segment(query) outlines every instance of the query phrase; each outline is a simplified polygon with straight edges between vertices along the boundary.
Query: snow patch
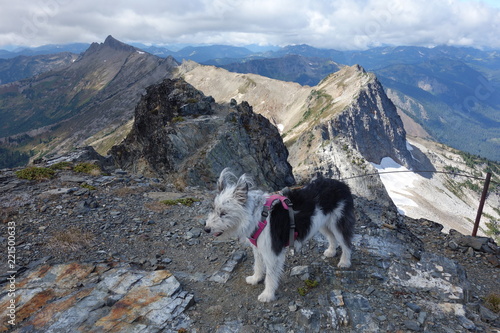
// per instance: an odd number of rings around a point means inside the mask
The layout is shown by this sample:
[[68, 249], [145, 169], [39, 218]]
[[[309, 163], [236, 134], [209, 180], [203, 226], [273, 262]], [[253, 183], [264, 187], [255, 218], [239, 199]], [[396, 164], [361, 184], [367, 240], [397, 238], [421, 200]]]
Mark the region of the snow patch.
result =
[[411, 151], [415, 150], [414, 149], [408, 141], [406, 141], [406, 146], [407, 150], [411, 152]]
[[411, 199], [412, 195], [408, 190], [414, 188], [413, 182], [419, 179], [415, 173], [410, 172], [407, 168], [399, 164], [389, 157], [384, 157], [379, 164], [371, 163], [378, 171], [381, 179], [389, 195], [401, 214], [406, 215], [404, 207], [412, 206], [413, 207], [418, 207], [418, 205]]

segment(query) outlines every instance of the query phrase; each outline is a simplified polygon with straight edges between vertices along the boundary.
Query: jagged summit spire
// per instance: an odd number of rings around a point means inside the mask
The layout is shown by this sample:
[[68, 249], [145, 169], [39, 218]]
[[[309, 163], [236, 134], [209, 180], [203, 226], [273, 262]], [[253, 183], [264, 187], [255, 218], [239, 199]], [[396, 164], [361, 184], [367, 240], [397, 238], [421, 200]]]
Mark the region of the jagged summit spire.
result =
[[137, 50], [136, 48], [132, 46], [122, 42], [109, 35], [105, 40], [103, 44], [101, 45], [106, 46], [107, 46], [117, 50], [133, 52]]
[[105, 39], [104, 43], [92, 43], [85, 53], [86, 54], [92, 54], [92, 53], [101, 51], [105, 49], [111, 49], [116, 51], [129, 52], [133, 52], [137, 51], [137, 48], [122, 42], [114, 38], [114, 37], [110, 35]]

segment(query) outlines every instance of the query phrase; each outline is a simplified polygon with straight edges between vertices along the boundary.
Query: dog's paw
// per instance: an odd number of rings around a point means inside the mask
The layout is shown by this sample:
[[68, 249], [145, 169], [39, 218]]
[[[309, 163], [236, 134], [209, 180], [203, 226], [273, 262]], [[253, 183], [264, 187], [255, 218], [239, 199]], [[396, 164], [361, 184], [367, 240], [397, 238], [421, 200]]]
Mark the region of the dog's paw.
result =
[[335, 257], [337, 253], [336, 249], [328, 249], [324, 251], [323, 255], [326, 257]]
[[349, 268], [351, 266], [351, 262], [346, 260], [340, 260], [340, 261], [337, 266], [337, 267], [342, 268]]
[[253, 275], [251, 276], [246, 277], [246, 283], [251, 285], [255, 285], [259, 283], [261, 280], [261, 278], [257, 276]]
[[261, 302], [270, 302], [274, 300], [275, 300], [275, 295], [270, 293], [265, 292], [261, 293], [258, 297], [258, 300]]

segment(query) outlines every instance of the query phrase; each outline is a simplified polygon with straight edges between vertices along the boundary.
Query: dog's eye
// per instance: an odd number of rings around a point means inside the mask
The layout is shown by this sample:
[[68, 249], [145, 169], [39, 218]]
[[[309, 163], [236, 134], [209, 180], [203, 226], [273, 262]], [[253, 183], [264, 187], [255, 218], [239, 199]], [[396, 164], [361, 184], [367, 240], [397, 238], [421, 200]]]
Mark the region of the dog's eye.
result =
[[227, 212], [223, 211], [221, 211], [219, 215], [221, 217], [225, 216], [226, 214], [227, 216]]

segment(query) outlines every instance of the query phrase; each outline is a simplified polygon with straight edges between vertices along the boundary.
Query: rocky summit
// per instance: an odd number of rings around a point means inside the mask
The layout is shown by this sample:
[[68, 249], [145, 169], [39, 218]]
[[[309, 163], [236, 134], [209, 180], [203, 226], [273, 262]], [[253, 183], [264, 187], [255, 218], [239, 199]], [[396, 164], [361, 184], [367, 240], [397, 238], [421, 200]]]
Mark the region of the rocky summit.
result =
[[212, 97], [205, 95], [182, 79], [166, 79], [161, 83], [149, 87], [136, 108], [133, 128], [125, 140], [119, 146], [114, 146], [110, 152], [119, 166], [124, 169], [169, 179], [180, 186], [193, 185], [205, 186], [216, 181], [220, 172], [226, 167], [230, 167], [236, 172], [254, 174], [256, 181], [270, 189], [277, 190], [295, 183], [292, 170], [287, 160], [288, 152], [277, 129], [266, 118], [253, 112], [252, 108], [246, 101], [238, 104], [233, 100], [231, 103], [217, 104]]
[[[63, 155], [53, 164], [54, 174], [42, 180], [26, 180], [16, 176], [15, 170], [3, 170], [0, 176], [0, 199], [2, 211], [2, 243], [15, 242], [15, 268], [7, 268], [7, 260], [2, 261], [2, 272], [15, 271], [1, 276], [3, 292], [0, 296], [1, 331], [31, 332], [327, 332], [496, 332], [500, 327], [500, 318], [490, 301], [498, 291], [500, 249], [488, 238], [465, 236], [453, 231], [448, 234], [441, 233], [441, 226], [433, 222], [400, 217], [395, 211], [360, 197], [355, 198], [357, 223], [354, 241], [353, 266], [348, 269], [336, 268], [338, 258], [322, 257], [327, 241], [318, 235], [299, 254], [287, 254], [286, 267], [275, 303], [263, 304], [256, 300], [264, 285], [250, 286], [245, 283], [245, 276], [251, 275], [252, 257], [250, 249], [236, 241], [218, 242], [201, 231], [215, 194], [203, 187], [186, 187], [181, 191], [172, 183], [104, 165], [99, 172], [84, 173], [74, 154], [65, 161]], [[6, 235], [8, 226], [15, 226], [15, 239]]]

